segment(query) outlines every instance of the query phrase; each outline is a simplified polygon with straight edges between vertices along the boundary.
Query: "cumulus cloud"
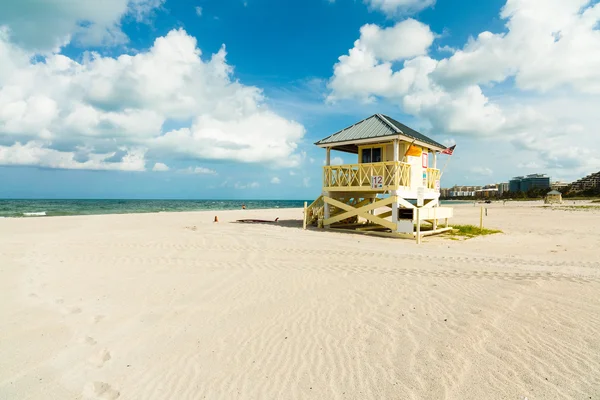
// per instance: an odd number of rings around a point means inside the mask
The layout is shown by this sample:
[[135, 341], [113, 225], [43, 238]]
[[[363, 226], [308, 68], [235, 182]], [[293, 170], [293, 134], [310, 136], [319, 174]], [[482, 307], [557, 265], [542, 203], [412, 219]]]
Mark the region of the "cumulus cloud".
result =
[[330, 164], [333, 165], [340, 165], [344, 164], [344, 162], [342, 158], [340, 157], [334, 157], [330, 160]]
[[203, 8], [200, 6], [196, 6], [195, 9], [195, 13], [196, 11], [197, 16], [202, 16], [203, 12]]
[[471, 172], [472, 172], [479, 175], [486, 176], [490, 176], [493, 174], [493, 170], [487, 167], [476, 166], [471, 168]]
[[377, 9], [391, 16], [401, 14], [406, 14], [418, 12], [435, 4], [436, 0], [365, 0], [366, 3], [370, 5], [373, 9]]
[[[591, 167], [598, 159], [592, 154], [581, 157], [597, 138], [594, 132], [599, 121], [592, 110], [600, 105], [600, 32], [597, 28], [600, 21], [600, 4], [586, 0], [508, 0], [500, 15], [506, 22], [506, 33], [483, 32], [471, 39], [460, 49], [453, 48], [448, 58], [434, 59], [427, 52], [434, 38], [428, 27], [412, 23], [411, 29], [422, 33], [416, 37], [432, 39], [420, 40], [421, 46], [406, 45], [403, 40], [391, 40], [375, 33], [368, 42], [365, 32], [378, 31], [366, 24], [361, 30], [360, 37], [346, 56], [340, 57], [328, 85], [330, 102], [357, 99], [364, 101], [386, 100], [396, 104], [405, 112], [427, 121], [433, 132], [457, 139], [461, 137], [504, 136], [520, 150], [532, 151], [549, 168], [570, 167], [573, 174]], [[394, 43], [393, 55], [376, 50]], [[494, 86], [503, 83], [492, 98], [489, 93]], [[402, 53], [402, 46], [407, 52], [404, 57], [396, 56]], [[580, 113], [579, 109], [587, 109], [588, 113]], [[559, 107], [557, 99], [564, 100]], [[395, 63], [390, 62], [396, 55]]]
[[[85, 146], [90, 155], [99, 157], [122, 149], [141, 149], [153, 158], [174, 158], [224, 160], [254, 163], [266, 162], [281, 166], [297, 166], [305, 156], [296, 150], [305, 132], [303, 126], [280, 116], [267, 107], [261, 90], [257, 87], [242, 85], [233, 75], [233, 69], [226, 61], [225, 47], [204, 61], [195, 39], [182, 30], [174, 30], [156, 40], [150, 49], [132, 56], [124, 54], [115, 58], [87, 52], [80, 62], [59, 53], [50, 54], [41, 61], [33, 63], [29, 53], [11, 41], [8, 30], [0, 30], [0, 127], [3, 144], [43, 142], [44, 148], [58, 150], [66, 154], [75, 154], [78, 148]], [[163, 125], [171, 120], [183, 128], [166, 131]], [[66, 163], [77, 167], [81, 165]]]
[[204, 167], [187, 167], [189, 168], [179, 170], [179, 172], [191, 174], [206, 175], [215, 175], [218, 173], [217, 172], [211, 169]]
[[274, 177], [271, 179], [271, 183], [274, 184], [280, 184], [281, 182], [280, 178], [276, 177]]
[[414, 79], [414, 73], [395, 73], [392, 69], [392, 63], [426, 54], [434, 39], [434, 35], [428, 26], [413, 19], [407, 19], [391, 27], [383, 29], [375, 25], [367, 24], [360, 28], [360, 37], [354, 44], [347, 55], [339, 56], [339, 61], [334, 67], [334, 76], [328, 84], [331, 92], [328, 98], [331, 101], [348, 98], [356, 98], [369, 101], [373, 95], [378, 96], [393, 97], [408, 91]]
[[164, 172], [169, 171], [169, 167], [166, 164], [158, 162], [159, 163], [155, 163], [154, 168], [153, 166], [152, 171], [159, 172]]
[[146, 20], [152, 12], [163, 4], [164, 0], [110, 0], [100, 1], [28, 0], [8, 1], [3, 4], [0, 16], [0, 26], [4, 25], [9, 28], [16, 43], [27, 50], [44, 51], [51, 51], [72, 41], [84, 45], [111, 45], [125, 43], [128, 39], [121, 29], [121, 22], [125, 17], [139, 22]]
[[255, 189], [260, 187], [260, 184], [257, 182], [243, 183], [237, 182], [234, 184], [234, 188], [243, 190], [244, 189]]
[[88, 150], [84, 148], [80, 148], [75, 152], [66, 152], [57, 150], [47, 147], [43, 142], [31, 141], [24, 144], [18, 142], [10, 146], [4, 146], [0, 145], [0, 165], [27, 166], [36, 166], [49, 168], [66, 169], [109, 170], [136, 171], [145, 171], [145, 163], [144, 150], [123, 148], [118, 152], [111, 152], [102, 154], [92, 153]]

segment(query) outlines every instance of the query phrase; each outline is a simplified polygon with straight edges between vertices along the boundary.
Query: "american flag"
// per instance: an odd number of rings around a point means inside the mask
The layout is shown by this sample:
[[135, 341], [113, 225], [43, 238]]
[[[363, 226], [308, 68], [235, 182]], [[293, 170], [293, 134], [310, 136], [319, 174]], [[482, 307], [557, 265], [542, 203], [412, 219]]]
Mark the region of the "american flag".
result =
[[454, 145], [452, 146], [448, 148], [447, 148], [441, 152], [443, 154], [452, 155], [454, 150], [456, 146], [457, 145]]

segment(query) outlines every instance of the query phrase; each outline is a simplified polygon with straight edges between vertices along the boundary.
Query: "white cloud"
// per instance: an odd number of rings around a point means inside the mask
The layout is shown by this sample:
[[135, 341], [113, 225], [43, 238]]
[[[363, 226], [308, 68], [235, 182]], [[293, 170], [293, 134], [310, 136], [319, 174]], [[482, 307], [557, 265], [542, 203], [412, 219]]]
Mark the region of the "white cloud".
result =
[[305, 187], [309, 187], [310, 185], [310, 177], [304, 177], [302, 181], [302, 185]]
[[[104, 155], [125, 148], [141, 149], [154, 158], [184, 157], [201, 160], [226, 160], [255, 163], [267, 162], [279, 166], [297, 166], [305, 156], [297, 147], [305, 132], [303, 126], [280, 116], [269, 109], [260, 88], [242, 85], [233, 75], [233, 68], [225, 61], [226, 53], [224, 48], [204, 62], [195, 39], [182, 30], [174, 30], [164, 37], [158, 37], [150, 49], [132, 56], [104, 57], [94, 53], [86, 54], [80, 62], [58, 53], [47, 56], [43, 61], [32, 63], [28, 52], [9, 41], [7, 30], [0, 30], [0, 110], [0, 133], [4, 144], [17, 142], [42, 141], [45, 148], [74, 153], [78, 147], [85, 147], [91, 154]], [[162, 124], [172, 120], [183, 128], [165, 132]], [[79, 168], [80, 164], [67, 164]]]
[[260, 187], [259, 183], [258, 182], [254, 182], [243, 184], [239, 182], [237, 182], [234, 184], [234, 188], [239, 189], [255, 189]]
[[112, 0], [96, 1], [34, 0], [7, 1], [0, 13], [0, 26], [5, 25], [10, 29], [14, 41], [28, 50], [45, 51], [50, 51], [73, 41], [79, 44], [88, 45], [107, 45], [121, 44], [127, 42], [127, 36], [121, 31], [121, 21], [125, 18], [131, 18], [139, 22], [143, 21], [156, 9], [161, 6], [164, 0]]
[[476, 166], [471, 168], [471, 172], [472, 172], [479, 175], [486, 176], [490, 176], [493, 174], [493, 170], [487, 167]]
[[271, 183], [274, 184], [280, 184], [281, 182], [280, 178], [276, 177], [274, 177], [271, 179]]
[[446, 52], [454, 54], [454, 53], [458, 50], [450, 46], [446, 45], [442, 46], [440, 46], [436, 49], [441, 52]]
[[42, 142], [31, 141], [25, 144], [18, 142], [10, 146], [4, 146], [0, 145], [0, 165], [36, 166], [49, 168], [66, 169], [109, 170], [136, 171], [145, 171], [145, 163], [144, 150], [123, 148], [118, 152], [111, 152], [102, 154], [90, 152], [88, 149], [80, 148], [73, 152], [55, 150], [48, 147]]
[[444, 139], [442, 143], [443, 143], [445, 146], [450, 147], [457, 144], [454, 138], [446, 138], [448, 139]]
[[369, 4], [372, 8], [380, 10], [389, 15], [396, 15], [401, 14], [414, 13], [434, 5], [437, 0], [365, 0], [365, 3]]
[[[501, 136], [514, 144], [524, 157], [534, 157], [539, 164], [554, 170], [568, 167], [574, 176], [598, 167], [600, 163], [594, 153], [589, 151], [597, 141], [596, 128], [600, 122], [594, 109], [600, 107], [600, 32], [600, 4], [589, 0], [508, 0], [500, 15], [506, 20], [507, 33], [483, 32], [455, 51], [447, 58], [435, 59], [399, 41], [395, 42], [373, 34], [373, 40], [366, 47], [363, 29], [353, 49], [335, 65], [329, 84], [329, 100], [358, 99], [364, 101], [386, 100], [401, 107], [405, 112], [427, 121], [431, 131], [457, 140], [468, 135], [475, 139], [487, 136]], [[392, 56], [373, 50], [390, 43], [395, 44], [394, 52], [401, 53], [405, 45], [413, 57], [407, 56], [401, 65], [389, 63]], [[418, 31], [424, 33], [430, 30], [419, 27]]]
[[538, 163], [531, 161], [530, 161], [525, 163], [521, 163], [517, 166], [520, 168], [531, 170], [532, 169], [538, 169], [542, 167]]
[[203, 10], [204, 9], [200, 6], [196, 6], [195, 9], [196, 15], [198, 16], [202, 16]]
[[177, 170], [179, 172], [191, 174], [208, 175], [215, 175], [218, 173], [217, 172], [211, 169], [203, 167], [187, 167], [189, 168]]
[[507, 20], [508, 32], [499, 34], [483, 32], [448, 59], [441, 60], [434, 74], [436, 80], [446, 87], [502, 82], [513, 75], [518, 88], [543, 92], [558, 88], [574, 89], [581, 92], [600, 93], [600, 32], [597, 28], [600, 17], [600, 4], [591, 5], [590, 0], [553, 0], [549, 1], [535, 0], [508, 0], [501, 13], [501, 17]]
[[334, 67], [334, 76], [330, 81], [328, 85], [332, 92], [328, 98], [331, 101], [347, 98], [357, 98], [369, 101], [372, 95], [392, 97], [408, 91], [414, 79], [414, 73], [393, 73], [391, 63], [426, 54], [434, 39], [434, 35], [428, 26], [413, 19], [407, 19], [391, 27], [383, 29], [371, 24], [365, 25], [360, 29], [360, 37], [355, 43], [349, 54], [339, 57], [339, 61]]
[[162, 172], [169, 171], [169, 167], [166, 164], [158, 162], [159, 163], [155, 163], [154, 168], [153, 166], [152, 171]]
[[340, 157], [334, 157], [330, 160], [330, 164], [333, 165], [340, 165], [344, 164], [344, 162], [342, 158]]
[[204, 159], [236, 160], [244, 162], [257, 162], [270, 161], [285, 166], [296, 166], [300, 162], [292, 156], [297, 147], [296, 141], [303, 137], [304, 129], [296, 123], [288, 121], [269, 111], [256, 111], [248, 115], [236, 117], [231, 115], [216, 116], [198, 116], [191, 127], [169, 132], [162, 136], [156, 138], [151, 142], [151, 146], [178, 153]]

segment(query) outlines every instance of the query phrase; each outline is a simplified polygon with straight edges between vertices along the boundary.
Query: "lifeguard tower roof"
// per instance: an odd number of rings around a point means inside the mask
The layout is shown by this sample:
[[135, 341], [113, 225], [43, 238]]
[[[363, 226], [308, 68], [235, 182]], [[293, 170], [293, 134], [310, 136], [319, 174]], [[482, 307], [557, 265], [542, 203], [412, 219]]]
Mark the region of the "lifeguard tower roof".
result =
[[395, 137], [404, 141], [413, 142], [418, 145], [434, 150], [442, 151], [447, 147], [443, 145], [386, 115], [376, 114], [369, 117], [335, 133], [315, 143], [319, 147], [334, 147], [336, 150], [356, 154], [358, 153], [358, 144], [376, 141], [379, 139], [392, 139]]

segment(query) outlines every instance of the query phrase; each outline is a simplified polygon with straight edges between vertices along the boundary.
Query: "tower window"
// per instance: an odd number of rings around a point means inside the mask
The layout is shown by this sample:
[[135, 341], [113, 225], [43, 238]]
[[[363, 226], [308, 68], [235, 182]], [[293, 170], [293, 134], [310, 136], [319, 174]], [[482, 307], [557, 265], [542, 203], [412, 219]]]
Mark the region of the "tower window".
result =
[[361, 162], [364, 163], [377, 163], [382, 161], [382, 148], [380, 147], [376, 147], [372, 148], [366, 148], [362, 150], [362, 158]]

